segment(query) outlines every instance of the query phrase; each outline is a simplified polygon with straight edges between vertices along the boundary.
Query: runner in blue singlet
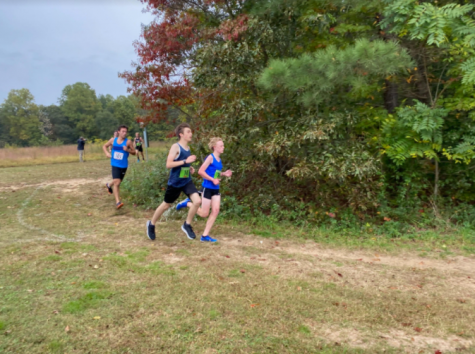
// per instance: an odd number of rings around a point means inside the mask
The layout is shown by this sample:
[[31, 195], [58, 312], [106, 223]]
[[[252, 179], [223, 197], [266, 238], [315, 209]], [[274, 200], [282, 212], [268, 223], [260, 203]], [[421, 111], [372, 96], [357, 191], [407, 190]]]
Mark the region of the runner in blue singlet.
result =
[[[232, 177], [232, 171], [228, 170], [222, 173], [222, 164], [221, 155], [224, 151], [224, 144], [221, 138], [212, 138], [210, 141], [209, 146], [212, 152], [205, 160], [198, 173], [203, 179], [201, 194], [202, 200], [201, 207], [198, 209], [197, 214], [204, 218], [208, 217], [205, 229], [201, 237], [201, 242], [216, 242], [217, 240], [209, 236], [212, 227], [219, 213], [221, 197], [220, 194], [220, 187], [221, 177]], [[190, 199], [187, 199], [177, 205], [177, 210], [186, 207], [191, 207]], [[210, 206], [211, 208], [211, 216], [210, 213]]]
[[[105, 184], [109, 194], [114, 194], [116, 201], [116, 206], [118, 210], [124, 205], [120, 200], [119, 188], [128, 168], [128, 158], [129, 154], [135, 155], [136, 154], [131, 141], [127, 139], [128, 127], [123, 125], [118, 128], [118, 136], [109, 140], [106, 144], [103, 145], [103, 150], [107, 157], [111, 159], [112, 173], [113, 182]], [[109, 148], [111, 149], [109, 153]]]

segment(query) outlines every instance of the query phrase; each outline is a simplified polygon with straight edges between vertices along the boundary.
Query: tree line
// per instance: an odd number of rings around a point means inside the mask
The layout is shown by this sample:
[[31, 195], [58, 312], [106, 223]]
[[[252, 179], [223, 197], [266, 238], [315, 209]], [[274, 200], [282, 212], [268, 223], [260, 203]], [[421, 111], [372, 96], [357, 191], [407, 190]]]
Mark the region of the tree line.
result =
[[[33, 146], [49, 146], [75, 143], [81, 135], [89, 140], [100, 139], [105, 140], [111, 138], [115, 129], [122, 124], [129, 126], [131, 132], [141, 132], [140, 118], [147, 112], [139, 107], [137, 98], [132, 95], [114, 97], [110, 95], [99, 95], [86, 83], [79, 82], [64, 88], [58, 101], [59, 105], [37, 105], [31, 92], [27, 89], [11, 90], [8, 96], [0, 106], [0, 148], [7, 146], [16, 146], [20, 147]], [[149, 126], [149, 136], [153, 139], [163, 139], [168, 132], [172, 130], [169, 125], [163, 123]], [[169, 112], [170, 122], [177, 117]]]
[[205, 0], [142, 0], [157, 15], [156, 20], [144, 28], [141, 38], [136, 44], [139, 61], [132, 70], [122, 73], [144, 108], [149, 108], [149, 120], [166, 119], [166, 107], [176, 107], [193, 119], [203, 142], [212, 136], [222, 136], [232, 153], [229, 157], [237, 172], [232, 192], [240, 200], [259, 205], [262, 210], [302, 210], [301, 214], [318, 219], [320, 209], [348, 210], [363, 219], [384, 209], [391, 209], [395, 218], [419, 218], [423, 211], [443, 201], [451, 205], [472, 205], [475, 200], [475, 16], [475, 5], [469, 0], [418, 1], [414, 0]]

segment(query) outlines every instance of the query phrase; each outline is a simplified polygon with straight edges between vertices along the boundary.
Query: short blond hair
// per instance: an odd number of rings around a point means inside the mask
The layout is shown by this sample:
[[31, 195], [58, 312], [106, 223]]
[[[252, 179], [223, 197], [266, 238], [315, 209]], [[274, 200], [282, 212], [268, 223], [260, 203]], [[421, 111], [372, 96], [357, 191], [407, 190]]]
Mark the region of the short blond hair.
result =
[[208, 145], [211, 151], [214, 151], [214, 146], [216, 146], [217, 142], [222, 141], [224, 141], [220, 138], [218, 137], [214, 137], [212, 138], [211, 138], [209, 143]]

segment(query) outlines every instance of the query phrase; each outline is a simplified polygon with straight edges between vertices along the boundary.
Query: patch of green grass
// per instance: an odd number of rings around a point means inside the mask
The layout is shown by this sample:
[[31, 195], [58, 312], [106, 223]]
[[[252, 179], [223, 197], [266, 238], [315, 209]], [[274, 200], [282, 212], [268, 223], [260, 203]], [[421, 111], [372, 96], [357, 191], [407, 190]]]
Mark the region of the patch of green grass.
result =
[[43, 260], [51, 262], [56, 262], [61, 260], [62, 258], [58, 255], [50, 255], [44, 258], [43, 259]]
[[108, 286], [106, 283], [99, 281], [91, 281], [83, 284], [83, 288], [86, 289], [102, 289], [107, 287]]
[[216, 318], [220, 316], [219, 310], [218, 312], [216, 309], [213, 309], [209, 311], [209, 317], [211, 320], [215, 320]]
[[143, 262], [145, 261], [147, 256], [150, 254], [150, 250], [146, 249], [144, 249], [134, 252], [129, 252], [131, 251], [126, 252], [127, 255], [129, 259], [133, 260], [135, 262]]
[[232, 270], [228, 273], [228, 277], [243, 277], [245, 273], [243, 273], [239, 270], [238, 269], [234, 269]]
[[56, 340], [54, 340], [50, 342], [48, 346], [50, 352], [53, 353], [64, 353], [64, 344]]
[[0, 321], [0, 331], [5, 329], [6, 327], [6, 323], [2, 321]]
[[64, 313], [68, 313], [73, 314], [83, 312], [88, 309], [97, 307], [112, 296], [112, 293], [96, 292], [91, 292], [84, 295], [78, 299], [67, 303], [64, 305], [62, 310]]
[[59, 246], [64, 250], [71, 251], [69, 252], [64, 252], [69, 254], [78, 252], [82, 252], [84, 253], [97, 251], [97, 247], [93, 245], [77, 242], [64, 242]]
[[310, 329], [306, 326], [304, 325], [300, 325], [298, 329], [299, 332], [305, 334], [309, 334], [311, 333]]

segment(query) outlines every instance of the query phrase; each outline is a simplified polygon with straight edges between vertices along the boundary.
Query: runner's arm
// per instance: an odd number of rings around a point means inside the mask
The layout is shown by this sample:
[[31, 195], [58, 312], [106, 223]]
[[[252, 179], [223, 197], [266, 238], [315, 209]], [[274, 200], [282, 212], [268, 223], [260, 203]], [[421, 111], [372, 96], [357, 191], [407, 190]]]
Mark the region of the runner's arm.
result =
[[233, 172], [232, 170], [228, 170], [224, 172], [220, 175], [226, 177], [231, 177]]
[[113, 139], [110, 139], [107, 143], [103, 145], [103, 150], [105, 154], [108, 158], [111, 158], [111, 154], [107, 149], [113, 145]]
[[132, 143], [129, 139], [129, 141], [127, 141], [127, 150], [130, 154], [135, 155], [136, 155], [136, 151], [133, 147]]
[[[175, 167], [179, 167], [184, 165], [183, 160], [179, 161], [174, 161], [177, 157], [179, 154], [179, 148], [177, 144], [173, 144], [171, 148], [167, 157], [166, 166], [166, 168], [170, 169]], [[185, 161], [184, 159], [185, 163], [192, 163], [196, 160], [196, 156], [194, 155], [190, 155]]]
[[206, 173], [206, 169], [209, 167], [213, 160], [212, 156], [210, 155], [209, 155], [201, 166], [198, 172], [198, 173], [202, 178], [210, 181], [214, 183], [215, 179], [210, 176]]

